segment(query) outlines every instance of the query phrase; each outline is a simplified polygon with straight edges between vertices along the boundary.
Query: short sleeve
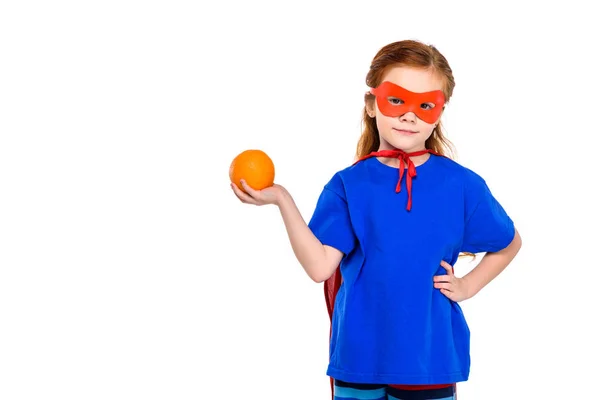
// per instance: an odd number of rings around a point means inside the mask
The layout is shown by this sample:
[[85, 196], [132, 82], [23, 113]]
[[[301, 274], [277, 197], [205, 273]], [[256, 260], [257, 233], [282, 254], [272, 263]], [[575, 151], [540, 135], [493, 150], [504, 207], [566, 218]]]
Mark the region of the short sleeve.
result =
[[465, 189], [465, 195], [466, 217], [462, 251], [474, 253], [489, 252], [494, 252], [499, 251], [507, 247], [513, 240], [515, 233], [514, 223], [502, 206], [493, 195], [483, 178], [475, 175], [468, 179]]
[[335, 248], [347, 255], [355, 248], [356, 239], [353, 228], [351, 223], [347, 200], [345, 196], [341, 179], [336, 175], [323, 189], [318, 199], [316, 207], [308, 225], [312, 232], [320, 241], [323, 245], [327, 245]]

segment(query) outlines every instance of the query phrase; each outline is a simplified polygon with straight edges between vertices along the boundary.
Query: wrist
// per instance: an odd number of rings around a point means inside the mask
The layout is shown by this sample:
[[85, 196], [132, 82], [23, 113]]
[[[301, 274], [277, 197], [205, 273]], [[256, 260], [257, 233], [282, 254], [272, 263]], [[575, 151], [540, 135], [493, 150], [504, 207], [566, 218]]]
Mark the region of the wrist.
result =
[[280, 208], [291, 201], [291, 196], [287, 190], [283, 187], [282, 186], [278, 186], [278, 190], [276, 191], [274, 204]]
[[474, 280], [472, 276], [467, 275], [463, 277], [463, 278], [466, 284], [467, 299], [469, 299], [473, 297], [478, 293], [480, 289], [477, 284]]

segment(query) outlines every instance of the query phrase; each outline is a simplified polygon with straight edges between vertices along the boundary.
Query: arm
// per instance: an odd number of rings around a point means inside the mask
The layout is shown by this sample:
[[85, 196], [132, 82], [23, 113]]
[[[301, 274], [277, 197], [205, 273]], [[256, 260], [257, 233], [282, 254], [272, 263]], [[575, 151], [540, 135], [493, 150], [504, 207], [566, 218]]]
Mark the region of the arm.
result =
[[465, 204], [465, 222], [462, 246], [460, 250], [472, 253], [485, 253], [484, 257], [474, 269], [456, 282], [456, 298], [463, 299], [472, 297], [480, 291], [501, 273], [513, 260], [521, 247], [521, 236], [515, 228], [513, 221], [502, 206], [494, 196], [484, 179], [475, 173], [471, 172], [466, 175], [464, 198]]
[[447, 275], [434, 275], [434, 287], [438, 289], [451, 300], [458, 302], [471, 298], [480, 291], [503, 271], [515, 257], [521, 247], [521, 237], [515, 229], [515, 234], [513, 239], [509, 245], [503, 249], [495, 252], [487, 252], [479, 264], [470, 272], [461, 278], [455, 276], [451, 265], [444, 261], [439, 264], [446, 269]]
[[522, 242], [520, 234], [515, 229], [515, 236], [511, 243], [505, 248], [497, 252], [486, 253], [479, 264], [463, 278], [467, 285], [468, 290], [467, 297], [471, 298], [481, 290], [501, 273], [510, 263], [515, 257], [521, 248]]
[[296, 257], [310, 278], [316, 282], [322, 282], [328, 279], [339, 265], [343, 257], [343, 253], [332, 247], [322, 244], [311, 231], [301, 215], [291, 195], [284, 189], [280, 191], [279, 198], [277, 202], [292, 248]]
[[313, 281], [320, 283], [331, 277], [342, 260], [343, 254], [340, 250], [321, 243], [313, 233], [304, 220], [289, 192], [283, 186], [275, 184], [271, 187], [259, 191], [253, 190], [243, 180], [241, 184], [245, 192], [239, 189], [236, 185], [232, 184], [232, 189], [241, 202], [248, 204], [259, 205], [274, 204], [278, 206], [293, 250], [295, 255], [307, 274]]

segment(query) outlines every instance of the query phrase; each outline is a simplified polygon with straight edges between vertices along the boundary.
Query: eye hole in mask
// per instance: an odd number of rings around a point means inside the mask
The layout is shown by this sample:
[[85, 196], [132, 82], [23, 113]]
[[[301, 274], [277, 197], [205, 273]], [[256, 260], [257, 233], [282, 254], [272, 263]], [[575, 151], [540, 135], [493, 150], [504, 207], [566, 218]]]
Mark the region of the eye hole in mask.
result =
[[[399, 106], [405, 103], [402, 99], [395, 97], [390, 96], [387, 99], [390, 104], [394, 106]], [[426, 103], [422, 103], [420, 106], [421, 109], [426, 110], [431, 110], [437, 106], [433, 103], [430, 102]]]

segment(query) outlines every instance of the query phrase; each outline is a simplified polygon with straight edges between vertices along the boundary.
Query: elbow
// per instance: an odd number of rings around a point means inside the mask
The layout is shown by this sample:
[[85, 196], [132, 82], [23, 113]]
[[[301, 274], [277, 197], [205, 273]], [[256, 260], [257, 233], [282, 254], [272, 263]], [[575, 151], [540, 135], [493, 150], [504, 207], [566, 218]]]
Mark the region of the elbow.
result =
[[514, 236], [511, 242], [503, 249], [495, 253], [506, 255], [510, 260], [514, 259], [519, 252], [522, 246], [522, 240], [519, 231], [515, 230]]
[[343, 253], [336, 249], [328, 247], [324, 247], [323, 257], [314, 258], [308, 265], [303, 265], [305, 270], [311, 279], [316, 283], [322, 283], [330, 279], [338, 268], [343, 257]]
[[522, 246], [522, 240], [519, 232], [515, 229], [514, 235], [511, 241], [499, 250], [493, 251], [488, 251], [488, 253], [493, 254], [498, 254], [506, 256], [511, 259], [515, 257], [520, 250]]
[[311, 263], [301, 263], [301, 265], [304, 270], [306, 274], [312, 281], [316, 283], [320, 283], [324, 281], [324, 277], [319, 268], [317, 264]]
[[316, 283], [321, 283], [325, 282], [328, 278], [322, 274], [312, 273], [314, 274], [308, 274], [311, 280]]
[[313, 282], [318, 283], [322, 283], [328, 280], [332, 275], [332, 273], [329, 273], [326, 268], [320, 267], [319, 268], [315, 268], [315, 270], [311, 272], [308, 273], [308, 275]]
[[518, 253], [522, 246], [522, 239], [520, 234], [516, 229], [515, 231], [515, 235], [513, 240], [511, 244], [511, 247], [513, 247], [515, 254]]

